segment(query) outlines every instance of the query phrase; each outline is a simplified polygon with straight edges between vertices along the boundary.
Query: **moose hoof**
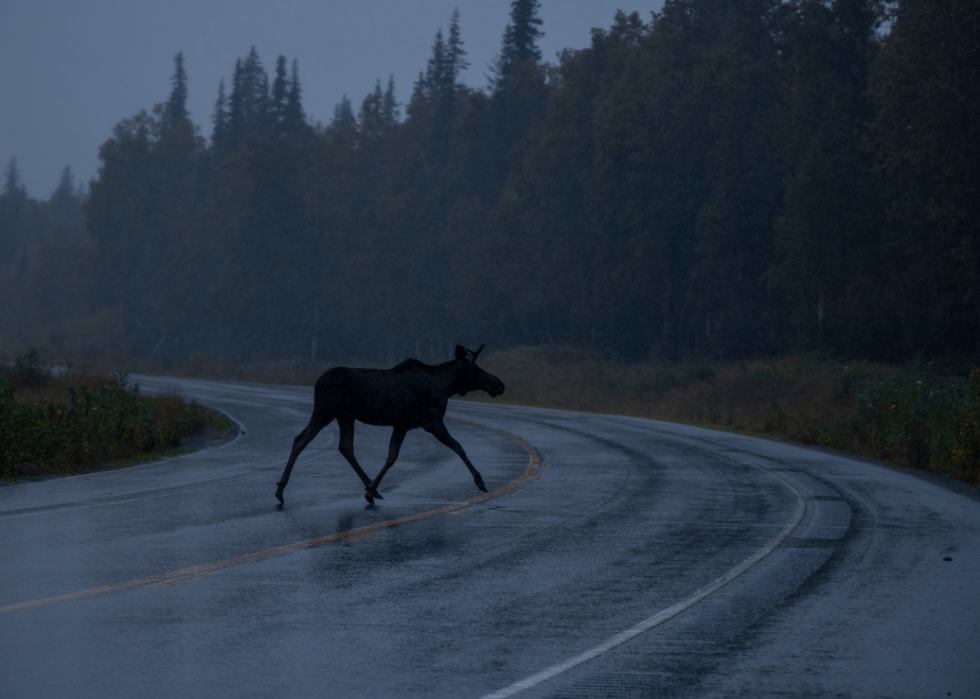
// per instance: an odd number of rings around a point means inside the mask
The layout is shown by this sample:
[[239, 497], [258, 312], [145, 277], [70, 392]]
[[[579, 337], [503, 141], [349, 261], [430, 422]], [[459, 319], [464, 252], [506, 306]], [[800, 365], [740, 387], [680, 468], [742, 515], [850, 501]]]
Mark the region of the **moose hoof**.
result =
[[475, 483], [480, 490], [484, 492], [488, 492], [486, 487], [485, 486], [483, 481], [482, 478], [478, 477], [479, 478], [475, 479]]
[[364, 495], [365, 498], [370, 505], [374, 505], [374, 500], [371, 493], [367, 491]]
[[276, 492], [275, 495], [278, 500], [280, 504], [284, 504], [282, 493], [283, 493], [283, 488], [279, 487]]

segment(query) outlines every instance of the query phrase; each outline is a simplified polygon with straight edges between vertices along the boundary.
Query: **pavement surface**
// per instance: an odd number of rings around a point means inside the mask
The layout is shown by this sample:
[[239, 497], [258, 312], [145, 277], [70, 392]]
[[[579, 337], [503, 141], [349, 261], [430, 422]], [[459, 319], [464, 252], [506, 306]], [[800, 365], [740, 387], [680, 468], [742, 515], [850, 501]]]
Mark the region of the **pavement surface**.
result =
[[[173, 391], [223, 411], [239, 423], [244, 433], [222, 447], [121, 470], [0, 487], [0, 697], [549, 697], [979, 697], [980, 682], [980, 502], [902, 471], [798, 446], [649, 420], [452, 401], [446, 424], [482, 474], [490, 493], [478, 492], [459, 458], [421, 430], [410, 433], [374, 507], [366, 505], [359, 480], [337, 451], [337, 426], [327, 427], [299, 458], [280, 509], [273, 493], [294, 436], [305, 426], [312, 406], [312, 389], [131, 376], [146, 392]], [[355, 450], [369, 476], [383, 464], [389, 430], [357, 424]]]

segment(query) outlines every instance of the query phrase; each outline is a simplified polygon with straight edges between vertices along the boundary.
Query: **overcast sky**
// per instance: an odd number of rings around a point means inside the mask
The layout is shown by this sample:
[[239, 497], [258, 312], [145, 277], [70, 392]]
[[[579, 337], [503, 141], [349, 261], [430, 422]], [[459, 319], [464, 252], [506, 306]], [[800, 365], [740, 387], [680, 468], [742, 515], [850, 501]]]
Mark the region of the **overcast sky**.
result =
[[[0, 165], [3, 169], [14, 155], [30, 197], [47, 198], [56, 187], [63, 167], [70, 164], [78, 185], [96, 176], [99, 149], [117, 122], [168, 98], [175, 54], [183, 51], [188, 79], [190, 116], [206, 136], [210, 134], [210, 117], [221, 76], [229, 88], [234, 62], [255, 45], [270, 77], [279, 54], [298, 61], [307, 117], [327, 123], [345, 93], [357, 107], [379, 78], [395, 77], [397, 98], [404, 104], [419, 71], [424, 69], [437, 29], [446, 29], [454, 8], [459, 8], [462, 37], [471, 67], [462, 80], [472, 87], [485, 87], [488, 66], [497, 54], [509, 16], [510, 0], [265, 0], [85, 0], [0, 0]], [[638, 11], [646, 22], [663, 0], [542, 0], [540, 13], [545, 34], [539, 45], [545, 60], [554, 62], [560, 49], [587, 47], [592, 27], [609, 28], [616, 10]]]

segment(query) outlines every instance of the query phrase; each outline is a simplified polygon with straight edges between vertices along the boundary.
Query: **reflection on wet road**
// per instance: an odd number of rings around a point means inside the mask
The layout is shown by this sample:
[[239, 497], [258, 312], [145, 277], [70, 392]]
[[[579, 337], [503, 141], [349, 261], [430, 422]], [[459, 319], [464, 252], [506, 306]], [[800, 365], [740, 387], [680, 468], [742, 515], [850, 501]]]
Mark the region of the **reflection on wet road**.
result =
[[[786, 696], [967, 696], [979, 684], [980, 600], [973, 589], [980, 569], [980, 503], [903, 473], [800, 447], [644, 420], [453, 401], [447, 424], [482, 474], [491, 493], [479, 493], [457, 456], [421, 431], [411, 432], [374, 508], [365, 505], [359, 480], [336, 451], [336, 426], [326, 428], [299, 458], [282, 510], [272, 495], [290, 445], [309, 417], [312, 389], [140, 377], [144, 390], [176, 390], [233, 416], [244, 433], [225, 447], [118, 471], [0, 487], [0, 696], [79, 696], [502, 697]], [[357, 424], [357, 457], [372, 476], [384, 460], [389, 430]]]

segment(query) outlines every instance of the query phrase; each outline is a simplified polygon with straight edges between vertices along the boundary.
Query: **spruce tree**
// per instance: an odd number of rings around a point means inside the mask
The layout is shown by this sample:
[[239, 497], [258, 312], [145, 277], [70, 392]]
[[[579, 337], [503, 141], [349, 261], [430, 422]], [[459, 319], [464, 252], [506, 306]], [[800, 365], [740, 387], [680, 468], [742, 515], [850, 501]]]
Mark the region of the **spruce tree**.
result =
[[461, 73], [469, 67], [469, 63], [465, 60], [466, 52], [462, 47], [463, 43], [461, 37], [459, 25], [459, 12], [457, 8], [452, 15], [449, 30], [449, 36], [446, 45], [447, 61], [449, 73], [454, 84], [459, 80]]
[[20, 171], [17, 165], [16, 157], [11, 157], [4, 173], [4, 185], [3, 192], [0, 196], [0, 262], [9, 261], [22, 246], [25, 231], [24, 220], [24, 209], [27, 202], [27, 195], [26, 190], [20, 179]]
[[4, 195], [11, 200], [26, 198], [26, 190], [20, 179], [20, 170], [17, 164], [16, 156], [12, 155], [4, 172]]
[[514, 77], [520, 64], [528, 61], [536, 63], [541, 60], [541, 53], [535, 41], [545, 35], [538, 27], [543, 23], [537, 15], [540, 4], [538, 0], [514, 0], [511, 4], [511, 23], [506, 27], [500, 54], [492, 66], [492, 85], [496, 91], [503, 90]]
[[274, 123], [276, 133], [283, 133], [286, 119], [285, 115], [286, 109], [287, 95], [289, 88], [289, 82], [287, 77], [286, 64], [286, 58], [281, 54], [277, 59], [275, 74], [271, 90], [271, 102], [270, 117]]
[[392, 128], [397, 124], [399, 116], [398, 104], [395, 97], [395, 85], [393, 76], [390, 76], [382, 101], [381, 108], [382, 121], [386, 128]]
[[424, 91], [429, 94], [440, 91], [445, 85], [447, 78], [447, 53], [445, 43], [442, 36], [441, 27], [437, 32], [434, 42], [431, 56], [427, 64], [425, 75], [422, 83]]
[[286, 100], [283, 119], [282, 132], [291, 135], [299, 135], [306, 126], [306, 120], [301, 100], [302, 93], [298, 73], [298, 62], [294, 58], [291, 68], [291, 73]]
[[73, 174], [70, 166], [66, 166], [62, 172], [58, 186], [51, 196], [51, 203], [56, 209], [67, 212], [77, 210], [78, 204], [77, 197], [75, 192]]
[[163, 110], [163, 120], [165, 128], [173, 128], [182, 121], [188, 118], [186, 103], [188, 94], [186, 73], [184, 69], [182, 52], [178, 52], [175, 57], [175, 68], [172, 80], [172, 90]]
[[362, 103], [358, 118], [358, 129], [362, 143], [368, 143], [376, 141], [385, 134], [386, 126], [383, 113], [384, 93], [382, 92], [380, 80], [378, 80], [375, 89], [366, 96]]
[[219, 83], [218, 95], [211, 118], [213, 127], [211, 142], [211, 152], [216, 159], [222, 158], [230, 151], [230, 120], [223, 76]]
[[348, 97], [344, 95], [341, 102], [335, 105], [333, 117], [328, 127], [327, 132], [336, 145], [343, 145], [351, 143], [356, 138], [357, 121], [352, 108], [352, 104]]
[[451, 19], [448, 39], [444, 39], [441, 27], [437, 32], [424, 76], [420, 76], [419, 85], [425, 94], [434, 94], [438, 93], [444, 95], [455, 91], [457, 81], [460, 75], [469, 65], [465, 59], [466, 51], [462, 48], [463, 42], [460, 35], [459, 20], [459, 11], [455, 10]]
[[543, 34], [539, 28], [541, 21], [537, 16], [539, 0], [514, 0], [511, 4], [511, 22], [505, 30], [500, 54], [491, 67], [491, 82], [492, 92], [487, 117], [486, 134], [479, 139], [482, 154], [477, 157], [483, 161], [483, 196], [488, 200], [495, 198], [507, 175], [508, 161], [516, 147], [526, 141], [532, 118], [545, 112], [547, 101], [544, 70], [539, 62], [541, 55], [535, 43]]
[[244, 85], [244, 73], [241, 59], [236, 59], [235, 67], [233, 73], [230, 97], [228, 101], [228, 138], [227, 143], [228, 153], [237, 150], [244, 141], [246, 126], [245, 106], [246, 96], [246, 89]]
[[408, 106], [408, 113], [412, 120], [420, 126], [419, 133], [425, 141], [423, 148], [428, 154], [430, 167], [436, 163], [444, 164], [448, 156], [453, 125], [460, 111], [462, 89], [457, 83], [458, 76], [468, 65], [464, 57], [466, 53], [463, 49], [459, 26], [459, 10], [453, 12], [450, 24], [448, 40], [444, 39], [441, 27], [437, 32], [425, 73], [420, 75]]
[[268, 77], [262, 65], [254, 45], [244, 61], [237, 59], [233, 76], [230, 103], [229, 128], [230, 135], [229, 142], [231, 150], [237, 150], [243, 145], [247, 137], [254, 134], [268, 133], [271, 129], [270, 104]]

